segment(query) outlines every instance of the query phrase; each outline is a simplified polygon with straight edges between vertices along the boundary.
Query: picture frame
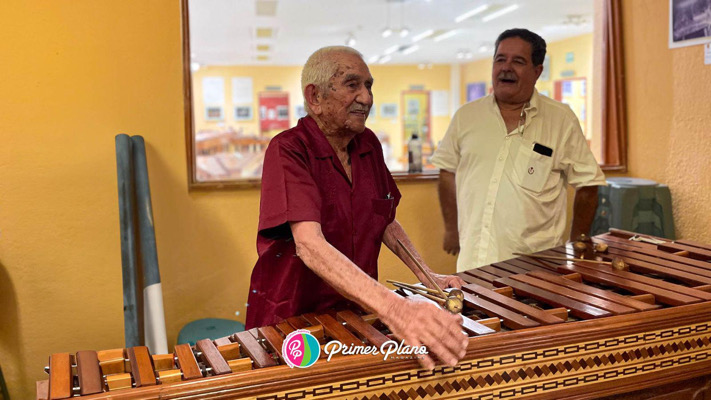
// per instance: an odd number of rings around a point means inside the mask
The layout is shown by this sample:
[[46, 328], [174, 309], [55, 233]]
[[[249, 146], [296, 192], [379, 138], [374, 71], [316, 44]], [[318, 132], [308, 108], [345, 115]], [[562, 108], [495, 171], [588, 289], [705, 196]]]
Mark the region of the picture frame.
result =
[[278, 120], [282, 121], [287, 120], [288, 122], [289, 118], [289, 110], [287, 105], [281, 105], [276, 107], [277, 117]]
[[380, 116], [383, 118], [397, 118], [398, 114], [398, 104], [396, 103], [383, 103], [380, 107]]
[[294, 109], [294, 113], [296, 118], [299, 119], [307, 116], [307, 113], [303, 104], [297, 104]]
[[693, 1], [683, 0], [669, 0], [669, 48], [676, 48], [688, 46], [705, 44], [711, 42], [711, 9], [711, 0], [697, 0]]
[[253, 119], [253, 114], [252, 107], [248, 105], [240, 105], [234, 107], [234, 117], [235, 121], [248, 121]]
[[223, 121], [224, 119], [223, 106], [211, 105], [209, 106], [205, 106], [205, 121]]
[[486, 96], [486, 82], [475, 82], [473, 83], [468, 83], [467, 86], [466, 101], [468, 102], [476, 100], [482, 97]]

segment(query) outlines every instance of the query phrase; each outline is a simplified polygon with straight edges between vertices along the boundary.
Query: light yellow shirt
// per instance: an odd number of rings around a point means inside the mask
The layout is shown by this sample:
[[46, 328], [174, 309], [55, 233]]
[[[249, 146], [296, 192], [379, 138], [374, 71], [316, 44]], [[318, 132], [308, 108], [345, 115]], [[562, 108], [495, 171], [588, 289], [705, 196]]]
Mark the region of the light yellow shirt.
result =
[[[508, 133], [493, 94], [464, 105], [456, 112], [444, 138], [432, 157], [432, 163], [439, 168], [455, 173], [460, 249], [456, 270], [461, 271], [512, 258], [514, 252], [535, 252], [565, 243], [567, 202], [566, 183], [576, 187], [606, 184], [604, 176], [586, 141], [577, 118], [568, 106], [539, 94], [535, 91], [526, 110], [526, 120], [524, 125]], [[537, 143], [552, 149], [552, 156], [546, 156], [532, 150]]]

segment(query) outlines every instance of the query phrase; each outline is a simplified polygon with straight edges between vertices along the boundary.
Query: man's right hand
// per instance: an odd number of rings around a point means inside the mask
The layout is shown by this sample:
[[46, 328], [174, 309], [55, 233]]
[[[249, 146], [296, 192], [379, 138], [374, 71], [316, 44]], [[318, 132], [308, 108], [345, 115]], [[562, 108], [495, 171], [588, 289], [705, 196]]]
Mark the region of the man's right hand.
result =
[[386, 324], [394, 335], [404, 340], [406, 345], [413, 346], [425, 345], [429, 354], [418, 360], [423, 367], [429, 370], [434, 368], [436, 362], [429, 356], [434, 354], [447, 365], [454, 366], [465, 355], [469, 337], [462, 331], [462, 317], [458, 314], [452, 314], [427, 301], [420, 301], [413, 299], [397, 298], [387, 309], [386, 313], [380, 316], [382, 322]]
[[443, 245], [444, 251], [452, 255], [456, 255], [460, 252], [459, 236], [457, 230], [445, 230]]

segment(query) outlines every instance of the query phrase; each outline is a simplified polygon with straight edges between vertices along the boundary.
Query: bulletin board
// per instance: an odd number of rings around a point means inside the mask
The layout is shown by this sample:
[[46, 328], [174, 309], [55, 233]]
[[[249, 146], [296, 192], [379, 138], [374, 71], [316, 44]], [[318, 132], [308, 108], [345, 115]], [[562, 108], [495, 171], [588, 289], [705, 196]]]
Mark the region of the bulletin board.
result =
[[563, 103], [568, 104], [580, 121], [583, 132], [587, 138], [586, 126], [587, 126], [586, 122], [588, 117], [587, 106], [587, 82], [586, 78], [569, 78], [571, 79], [556, 80], [554, 83], [554, 99]]
[[430, 117], [430, 91], [402, 91], [402, 98], [403, 134], [403, 143], [407, 142], [413, 133], [417, 133], [423, 143], [430, 143], [431, 134]]
[[263, 135], [268, 134], [274, 131], [281, 131], [289, 128], [289, 94], [286, 92], [260, 92], [258, 96], [259, 108], [260, 133]]

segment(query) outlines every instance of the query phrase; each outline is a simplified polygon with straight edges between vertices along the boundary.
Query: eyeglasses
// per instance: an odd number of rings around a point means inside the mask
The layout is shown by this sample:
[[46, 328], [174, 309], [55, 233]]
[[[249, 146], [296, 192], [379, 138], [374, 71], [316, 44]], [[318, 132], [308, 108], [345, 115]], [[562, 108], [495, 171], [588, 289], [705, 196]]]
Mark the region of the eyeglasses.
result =
[[526, 112], [526, 108], [530, 106], [530, 103], [527, 103], [522, 107], [518, 123], [517, 132], [520, 136], [523, 136], [527, 114]]

